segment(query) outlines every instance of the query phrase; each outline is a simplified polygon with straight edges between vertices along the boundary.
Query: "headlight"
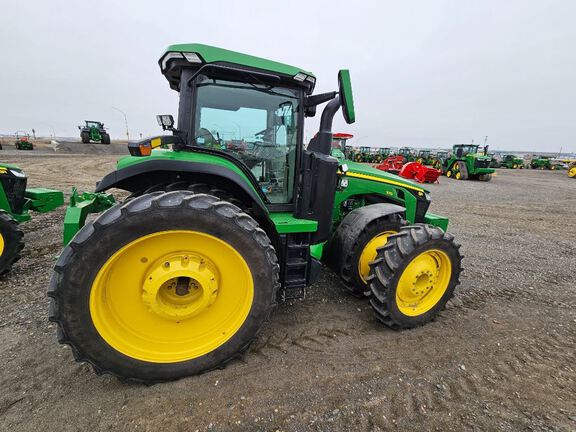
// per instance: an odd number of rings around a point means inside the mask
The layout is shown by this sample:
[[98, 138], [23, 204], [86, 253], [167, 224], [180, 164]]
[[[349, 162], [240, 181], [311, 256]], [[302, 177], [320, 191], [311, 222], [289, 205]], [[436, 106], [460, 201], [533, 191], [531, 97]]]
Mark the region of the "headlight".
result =
[[11, 170], [10, 171], [15, 177], [24, 178], [27, 176], [22, 172], [20, 171]]
[[340, 178], [339, 183], [340, 190], [341, 189], [346, 189], [344, 188], [348, 187], [348, 179], [346, 178]]

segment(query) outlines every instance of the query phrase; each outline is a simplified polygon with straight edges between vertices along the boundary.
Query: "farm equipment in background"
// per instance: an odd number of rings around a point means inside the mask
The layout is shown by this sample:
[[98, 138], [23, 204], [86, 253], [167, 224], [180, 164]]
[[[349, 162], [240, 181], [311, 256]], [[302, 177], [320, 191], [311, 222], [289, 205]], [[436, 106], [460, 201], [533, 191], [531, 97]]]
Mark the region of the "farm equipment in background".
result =
[[416, 160], [416, 153], [414, 149], [412, 148], [406, 147], [402, 147], [404, 148], [400, 148], [396, 154], [397, 155], [401, 156], [404, 158], [404, 162], [411, 162]]
[[436, 169], [441, 170], [445, 162], [449, 157], [450, 156], [450, 152], [446, 150], [439, 150], [434, 153], [434, 162], [432, 166]]
[[82, 143], [88, 143], [93, 142], [105, 144], [111, 144], [110, 136], [106, 130], [103, 123], [98, 121], [86, 121], [84, 126], [78, 126], [80, 133]]
[[524, 167], [524, 163], [523, 159], [518, 157], [514, 155], [504, 155], [498, 167], [502, 167], [510, 169], [521, 169]]
[[489, 167], [491, 159], [487, 154], [487, 146], [482, 154], [478, 152], [479, 146], [474, 144], [455, 144], [449, 157], [444, 163], [443, 172], [447, 177], [459, 180], [476, 179], [482, 181], [490, 181], [495, 170]]
[[17, 131], [15, 134], [15, 148], [18, 150], [32, 150], [35, 148], [30, 140], [30, 135], [23, 131]]
[[404, 165], [405, 164], [405, 160], [404, 156], [400, 155], [390, 156], [386, 158], [383, 162], [375, 166], [376, 169], [383, 171], [389, 172], [394, 174], [398, 174]]
[[354, 161], [361, 163], [371, 163], [373, 162], [373, 158], [372, 151], [371, 147], [363, 146], [364, 147], [360, 147], [355, 156]]
[[498, 168], [500, 167], [501, 157], [494, 152], [488, 152], [487, 155], [488, 156], [491, 158], [489, 166], [489, 168]]
[[572, 178], [576, 178], [576, 161], [574, 161], [570, 163], [568, 167], [568, 171], [567, 173], [568, 177]]
[[354, 138], [352, 134], [340, 133], [334, 133], [332, 136], [332, 140], [331, 155], [339, 159], [347, 159], [351, 146], [348, 146], [347, 143], [348, 139]]
[[416, 156], [415, 162], [416, 162], [422, 165], [430, 166], [434, 166], [436, 159], [433, 155], [433, 154], [431, 150], [419, 150]]
[[[49, 290], [50, 320], [56, 323], [59, 342], [70, 345], [77, 361], [90, 363], [97, 373], [109, 373], [126, 380], [153, 383], [209, 371], [225, 365], [248, 347], [278, 302], [305, 297], [306, 288], [318, 279], [322, 263], [335, 271], [350, 291], [369, 300], [377, 319], [398, 330], [422, 325], [435, 318], [455, 292], [461, 270], [461, 255], [452, 235], [446, 233], [448, 218], [429, 213], [430, 195], [422, 186], [365, 165], [331, 156], [333, 119], [340, 109], [347, 124], [356, 121], [349, 71], [341, 70], [338, 75], [338, 91], [312, 95], [316, 80], [312, 73], [296, 67], [206, 45], [186, 44], [170, 46], [159, 60], [160, 70], [180, 98], [178, 126], [170, 115], [159, 116], [164, 129], [173, 133], [129, 143], [130, 155], [119, 160], [116, 169], [99, 181], [95, 193], [85, 193], [67, 209], [67, 243], [55, 266]], [[244, 153], [210, 145], [208, 141], [221, 141], [225, 121], [238, 123], [249, 146]], [[101, 211], [109, 189], [128, 190], [131, 198], [110, 207], [96, 219], [85, 224], [86, 213]], [[318, 105], [325, 103], [318, 132], [305, 149], [302, 141], [305, 118], [314, 116]], [[171, 150], [154, 150], [166, 142], [172, 144]], [[255, 139], [255, 131], [265, 129], [261, 139]]]
[[391, 152], [391, 149], [387, 147], [383, 148], [377, 148], [373, 156], [373, 163], [380, 163], [390, 156]]
[[398, 174], [399, 176], [410, 179], [413, 179], [420, 183], [434, 183], [438, 182], [438, 179], [442, 173], [442, 171], [431, 167], [426, 166], [418, 162], [408, 162], [401, 168]]
[[9, 271], [14, 263], [20, 258], [20, 253], [24, 246], [23, 234], [18, 225], [31, 219], [30, 211], [45, 213], [53, 210], [64, 204], [63, 192], [44, 188], [34, 188], [26, 189], [27, 177], [19, 167], [15, 165], [0, 163], [0, 275]]

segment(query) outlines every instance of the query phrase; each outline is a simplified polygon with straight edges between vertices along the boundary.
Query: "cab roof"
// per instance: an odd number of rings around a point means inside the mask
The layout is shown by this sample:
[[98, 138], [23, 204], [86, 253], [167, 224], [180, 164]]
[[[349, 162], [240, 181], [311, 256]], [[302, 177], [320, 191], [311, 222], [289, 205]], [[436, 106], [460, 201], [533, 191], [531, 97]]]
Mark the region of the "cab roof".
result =
[[193, 43], [187, 44], [177, 44], [169, 46], [159, 60], [159, 64], [162, 72], [169, 82], [172, 89], [179, 90], [180, 72], [183, 67], [199, 68], [207, 64], [216, 64], [236, 66], [245, 69], [275, 74], [284, 78], [288, 78], [309, 89], [306, 93], [311, 94], [316, 80], [312, 73], [301, 68], [254, 56], [208, 45]]

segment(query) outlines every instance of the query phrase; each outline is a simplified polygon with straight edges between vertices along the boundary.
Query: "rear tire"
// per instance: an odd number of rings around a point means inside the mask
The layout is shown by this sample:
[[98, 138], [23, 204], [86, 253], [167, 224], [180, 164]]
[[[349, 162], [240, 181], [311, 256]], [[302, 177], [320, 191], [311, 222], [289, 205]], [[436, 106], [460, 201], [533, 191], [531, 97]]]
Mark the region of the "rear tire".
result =
[[81, 139], [82, 143], [86, 144], [90, 142], [90, 134], [87, 132], [81, 132]]
[[412, 328], [423, 325], [435, 318], [453, 295], [461, 272], [461, 257], [459, 247], [454, 241], [453, 236], [432, 225], [417, 224], [402, 228], [399, 234], [391, 236], [387, 245], [378, 250], [377, 258], [370, 265], [369, 285], [372, 295], [370, 302], [377, 317], [386, 326], [396, 329]]
[[[50, 320], [57, 324], [59, 342], [70, 345], [77, 361], [90, 363], [98, 374], [109, 373], [121, 379], [151, 383], [171, 380], [208, 371], [226, 364], [247, 348], [271, 312], [274, 305], [279, 284], [279, 268], [275, 251], [266, 234], [251, 217], [234, 205], [209, 195], [180, 191], [147, 194], [111, 208], [91, 223], [85, 225], [63, 251], [56, 264], [50, 286]], [[162, 283], [163, 266], [171, 272], [186, 267], [197, 272], [198, 276], [178, 275]], [[247, 315], [233, 318], [238, 327], [226, 327], [220, 337], [219, 320], [227, 321], [229, 316], [235, 317], [237, 303]], [[134, 312], [121, 308], [125, 302], [114, 300], [133, 289], [128, 305]], [[251, 280], [251, 295], [236, 299], [246, 285]], [[148, 284], [157, 284], [155, 294], [150, 296]], [[202, 242], [188, 240], [187, 235], [196, 235]], [[179, 292], [180, 279], [185, 279], [184, 292]], [[182, 298], [173, 299], [176, 293], [191, 304], [181, 304]], [[212, 303], [204, 303], [204, 297], [213, 298]], [[115, 315], [106, 308], [123, 311]], [[190, 309], [194, 315], [180, 316]], [[147, 274], [155, 276], [153, 282], [148, 281]], [[175, 265], [165, 265], [176, 257]], [[167, 249], [168, 256], [156, 251]], [[137, 327], [138, 317], [145, 322]], [[201, 300], [202, 309], [195, 308]], [[168, 295], [165, 290], [174, 288]]]
[[21, 258], [20, 253], [24, 246], [23, 233], [19, 228], [18, 223], [6, 212], [0, 209], [0, 275], [4, 274], [11, 270], [13, 264]]

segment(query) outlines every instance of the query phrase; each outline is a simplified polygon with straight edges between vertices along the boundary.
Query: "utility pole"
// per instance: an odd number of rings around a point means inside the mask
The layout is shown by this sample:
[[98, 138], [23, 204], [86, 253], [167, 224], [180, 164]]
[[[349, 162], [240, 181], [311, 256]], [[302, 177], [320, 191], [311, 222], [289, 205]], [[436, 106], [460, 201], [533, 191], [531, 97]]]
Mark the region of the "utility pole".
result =
[[125, 112], [118, 108], [114, 107], [111, 107], [114, 109], [118, 111], [123, 114], [125, 122], [126, 132], [127, 140], [130, 141], [129, 135], [129, 131], [127, 117]]

